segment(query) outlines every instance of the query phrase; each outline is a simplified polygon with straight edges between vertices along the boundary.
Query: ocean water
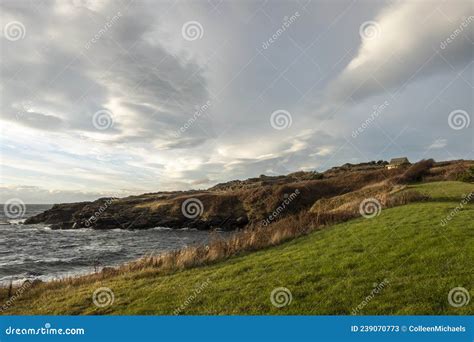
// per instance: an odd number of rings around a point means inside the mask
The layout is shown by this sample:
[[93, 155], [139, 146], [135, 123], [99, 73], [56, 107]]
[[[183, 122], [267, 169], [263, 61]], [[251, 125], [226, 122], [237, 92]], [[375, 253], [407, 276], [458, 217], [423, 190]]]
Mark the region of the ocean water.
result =
[[[171, 229], [158, 227], [145, 230], [125, 230], [121, 229], [105, 230], [80, 229], [76, 230], [51, 230], [47, 225], [22, 225], [22, 221], [27, 218], [50, 208], [50, 205], [26, 205], [26, 209], [21, 218], [13, 220], [5, 216], [3, 204], [0, 217], [0, 285], [4, 285], [12, 281], [16, 282], [28, 279], [50, 280], [68, 276], [90, 273], [105, 266], [115, 266], [151, 253], [158, 253], [183, 247], [189, 245], [206, 243], [210, 237], [210, 232], [187, 229]], [[228, 236], [228, 232], [217, 232], [223, 237]]]

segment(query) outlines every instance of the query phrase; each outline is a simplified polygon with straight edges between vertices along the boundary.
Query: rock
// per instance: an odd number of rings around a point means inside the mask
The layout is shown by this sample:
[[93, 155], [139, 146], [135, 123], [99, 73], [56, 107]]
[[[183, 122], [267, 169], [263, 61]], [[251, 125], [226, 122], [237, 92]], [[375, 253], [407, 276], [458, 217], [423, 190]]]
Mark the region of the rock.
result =
[[[342, 195], [385, 180], [400, 175], [403, 170], [393, 170], [389, 172], [384, 168], [385, 161], [374, 163], [346, 164], [341, 167], [335, 167], [322, 173], [298, 171], [288, 175], [268, 176], [233, 181], [219, 184], [207, 190], [201, 190], [149, 193], [117, 199], [113, 198], [101, 198], [92, 202], [88, 202], [57, 204], [47, 211], [27, 219], [24, 224], [44, 223], [50, 225], [52, 229], [79, 229], [83, 228], [98, 229], [144, 229], [156, 227], [183, 228], [187, 227], [202, 230], [220, 228], [226, 230], [242, 229], [250, 225], [257, 224], [280, 208], [284, 208], [275, 221], [286, 215], [292, 215], [307, 211], [320, 199]], [[472, 166], [472, 162], [456, 161], [445, 166], [437, 165], [438, 173], [442, 175], [445, 170], [461, 165], [464, 169]], [[299, 196], [283, 206], [284, 195], [297, 192]], [[190, 211], [186, 212], [185, 203], [192, 203], [195, 207], [189, 207]]]
[[239, 225], [237, 226], [242, 226], [246, 225], [249, 221], [247, 217], [245, 216], [241, 216], [237, 218], [236, 223]]
[[82, 209], [86, 204], [91, 202], [79, 202], [81, 203], [76, 203], [56, 204], [50, 209], [44, 212], [26, 219], [24, 223], [27, 224], [35, 224], [39, 223], [54, 224], [58, 224], [71, 221], [74, 214], [78, 212], [78, 210]]

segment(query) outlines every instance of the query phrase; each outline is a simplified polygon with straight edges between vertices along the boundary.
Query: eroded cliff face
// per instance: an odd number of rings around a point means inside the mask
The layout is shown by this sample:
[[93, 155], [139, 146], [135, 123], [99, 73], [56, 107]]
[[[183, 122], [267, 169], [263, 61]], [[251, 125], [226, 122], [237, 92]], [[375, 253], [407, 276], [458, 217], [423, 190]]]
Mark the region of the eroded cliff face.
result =
[[[404, 173], [408, 168], [387, 170], [384, 162], [353, 165], [347, 164], [322, 173], [308, 172], [298, 172], [284, 176], [269, 177], [263, 176], [242, 181], [234, 181], [217, 185], [205, 191], [167, 192], [152, 193], [122, 198], [102, 198], [92, 202], [57, 204], [50, 209], [25, 221], [26, 224], [44, 223], [49, 225], [54, 229], [77, 229], [81, 228], [104, 229], [143, 229], [157, 227], [210, 229], [217, 228], [229, 230], [262, 224], [278, 208], [285, 202], [284, 209], [279, 215], [283, 216], [310, 209], [319, 199], [342, 195], [382, 181], [394, 179]], [[453, 179], [474, 164], [471, 160], [437, 163], [423, 174], [426, 180], [438, 180]]]

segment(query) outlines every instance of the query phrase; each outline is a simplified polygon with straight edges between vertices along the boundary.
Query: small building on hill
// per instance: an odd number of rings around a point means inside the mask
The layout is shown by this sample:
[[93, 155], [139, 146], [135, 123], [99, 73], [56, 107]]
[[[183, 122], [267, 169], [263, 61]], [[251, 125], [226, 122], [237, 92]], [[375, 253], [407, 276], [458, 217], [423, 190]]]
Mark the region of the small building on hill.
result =
[[403, 157], [399, 158], [395, 158], [391, 159], [389, 164], [387, 165], [386, 166], [387, 169], [392, 169], [405, 166], [411, 165], [409, 161], [406, 157]]

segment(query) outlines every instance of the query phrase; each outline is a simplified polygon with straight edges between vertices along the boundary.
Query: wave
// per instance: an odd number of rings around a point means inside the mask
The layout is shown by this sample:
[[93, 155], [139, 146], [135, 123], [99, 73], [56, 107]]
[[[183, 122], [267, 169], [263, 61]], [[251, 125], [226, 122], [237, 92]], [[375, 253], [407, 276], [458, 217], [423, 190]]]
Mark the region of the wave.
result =
[[155, 228], [151, 228], [148, 230], [164, 231], [168, 231], [172, 230], [172, 228], [164, 227], [153, 227]]
[[72, 230], [52, 230], [49, 225], [41, 224], [33, 225], [10, 225], [0, 228], [0, 284], [14, 280], [22, 281], [35, 279], [48, 280], [94, 272], [95, 267], [116, 266], [139, 258], [152, 252], [158, 253], [181, 248], [187, 244], [204, 243], [209, 239], [209, 232], [186, 227], [175, 229], [167, 227], [157, 227], [140, 230], [127, 230], [118, 228], [111, 230], [95, 230], [88, 228], [84, 228]]

